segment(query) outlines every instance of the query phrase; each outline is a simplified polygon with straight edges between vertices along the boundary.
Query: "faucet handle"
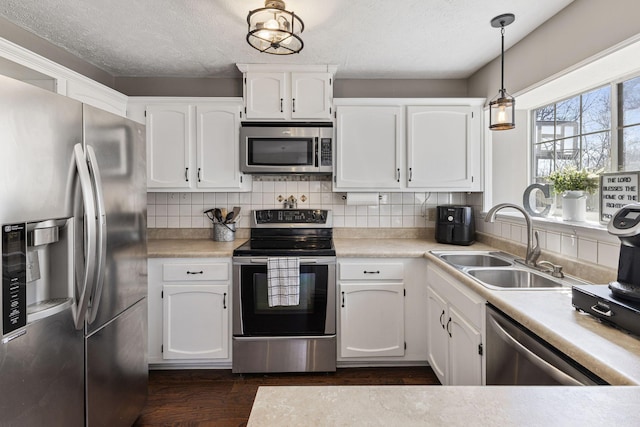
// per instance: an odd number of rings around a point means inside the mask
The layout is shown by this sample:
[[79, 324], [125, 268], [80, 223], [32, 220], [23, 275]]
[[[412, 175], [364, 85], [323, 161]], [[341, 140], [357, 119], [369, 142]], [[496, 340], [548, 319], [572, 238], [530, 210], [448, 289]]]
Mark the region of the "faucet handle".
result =
[[545, 260], [540, 262], [539, 261], [538, 266], [547, 266], [551, 269], [545, 271], [549, 272], [553, 277], [559, 278], [563, 278], [564, 276], [563, 270], [562, 272], [563, 267], [559, 265], [551, 263], [551, 262]]

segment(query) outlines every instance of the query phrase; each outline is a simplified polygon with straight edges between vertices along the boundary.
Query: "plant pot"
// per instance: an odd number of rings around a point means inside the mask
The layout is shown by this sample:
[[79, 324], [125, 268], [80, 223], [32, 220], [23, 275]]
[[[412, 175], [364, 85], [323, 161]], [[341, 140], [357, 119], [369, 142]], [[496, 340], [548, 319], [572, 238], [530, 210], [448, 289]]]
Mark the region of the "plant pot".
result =
[[566, 221], [585, 221], [587, 196], [585, 191], [565, 191], [562, 195], [562, 218]]

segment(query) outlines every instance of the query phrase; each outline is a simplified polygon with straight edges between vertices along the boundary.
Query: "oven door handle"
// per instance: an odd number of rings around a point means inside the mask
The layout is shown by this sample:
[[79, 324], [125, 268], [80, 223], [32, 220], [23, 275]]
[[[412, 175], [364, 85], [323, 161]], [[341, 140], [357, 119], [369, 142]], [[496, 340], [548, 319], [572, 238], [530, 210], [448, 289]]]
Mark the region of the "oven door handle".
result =
[[[267, 264], [268, 260], [268, 258], [251, 258], [249, 263], [260, 264]], [[320, 260], [316, 259], [300, 259], [300, 264], [317, 264], [321, 262]]]

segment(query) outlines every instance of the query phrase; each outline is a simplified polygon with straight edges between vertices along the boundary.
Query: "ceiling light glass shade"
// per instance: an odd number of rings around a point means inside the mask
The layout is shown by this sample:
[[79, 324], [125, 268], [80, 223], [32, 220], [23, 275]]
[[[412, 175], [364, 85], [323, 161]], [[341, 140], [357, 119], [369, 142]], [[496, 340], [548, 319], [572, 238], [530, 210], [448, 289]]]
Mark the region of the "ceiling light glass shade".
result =
[[292, 12], [286, 11], [284, 1], [278, 0], [266, 0], [264, 8], [257, 9], [249, 12], [247, 19], [248, 27], [247, 42], [253, 47], [261, 52], [279, 55], [286, 55], [300, 52], [304, 45], [302, 40], [299, 35], [304, 29], [304, 25], [301, 19]]
[[489, 104], [490, 112], [490, 124], [489, 128], [492, 130], [507, 130], [515, 128], [515, 99], [503, 89], [501, 89], [496, 97], [491, 100]]

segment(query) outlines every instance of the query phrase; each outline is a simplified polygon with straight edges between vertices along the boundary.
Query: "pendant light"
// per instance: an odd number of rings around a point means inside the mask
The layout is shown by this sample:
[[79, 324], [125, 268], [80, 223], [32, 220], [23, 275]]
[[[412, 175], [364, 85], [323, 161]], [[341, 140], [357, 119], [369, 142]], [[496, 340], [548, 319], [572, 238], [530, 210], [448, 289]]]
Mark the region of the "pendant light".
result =
[[303, 42], [299, 35], [304, 29], [304, 25], [301, 19], [292, 12], [285, 10], [285, 3], [281, 0], [266, 0], [264, 8], [257, 9], [250, 11], [247, 17], [248, 28], [247, 41], [252, 47], [262, 52], [278, 55], [286, 55], [298, 53], [303, 49]]
[[509, 13], [497, 16], [490, 21], [492, 27], [501, 29], [502, 46], [501, 51], [501, 88], [498, 92], [498, 95], [490, 101], [489, 105], [490, 113], [490, 124], [489, 128], [492, 130], [507, 130], [515, 128], [515, 99], [505, 90], [504, 83], [504, 27], [509, 25], [514, 22], [515, 18], [513, 14]]

